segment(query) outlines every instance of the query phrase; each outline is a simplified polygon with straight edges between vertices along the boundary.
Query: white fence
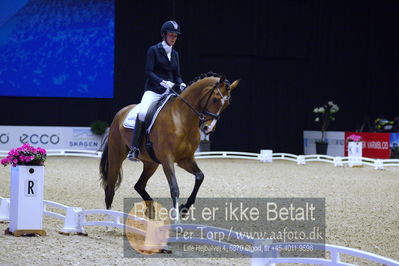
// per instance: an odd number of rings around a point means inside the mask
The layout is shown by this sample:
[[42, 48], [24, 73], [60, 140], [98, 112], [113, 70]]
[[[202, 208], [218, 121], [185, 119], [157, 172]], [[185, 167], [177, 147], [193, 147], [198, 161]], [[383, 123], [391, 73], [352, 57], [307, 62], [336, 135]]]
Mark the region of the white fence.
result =
[[[122, 212], [109, 210], [84, 210], [79, 207], [71, 207], [58, 203], [50, 201], [44, 201], [44, 214], [63, 221], [63, 228], [59, 231], [62, 233], [76, 233], [85, 234], [84, 227], [91, 226], [102, 226], [113, 227], [128, 230], [143, 235], [147, 233], [137, 228], [131, 227], [123, 224], [122, 219], [131, 219], [146, 222], [144, 219], [126, 214]], [[308, 162], [324, 162], [333, 164], [338, 167], [346, 164], [359, 163], [370, 166], [380, 170], [390, 166], [399, 166], [399, 160], [395, 159], [382, 159], [360, 158], [355, 161], [347, 157], [335, 157], [324, 155], [297, 155], [285, 153], [270, 153], [268, 157], [260, 153], [251, 153], [222, 151], [220, 152], [200, 152], [195, 154], [195, 159], [216, 158], [249, 159], [264, 162], [270, 162], [273, 160], [286, 160], [296, 162], [297, 164], [304, 165]], [[355, 249], [326, 244], [320, 245], [319, 243], [319, 248], [325, 249], [329, 254], [329, 258], [287, 258], [278, 256], [278, 252], [273, 254], [262, 254], [268, 256], [260, 256], [247, 250], [235, 250], [240, 253], [252, 257], [252, 265], [273, 265], [277, 263], [305, 263], [325, 265], [353, 265], [341, 261], [341, 254], [344, 254], [356, 257], [387, 265], [399, 265], [398, 261], [371, 253]], [[58, 156], [101, 157], [102, 152], [82, 150], [47, 150], [48, 156]], [[222, 246], [227, 248], [232, 247], [233, 244], [210, 239], [197, 238], [193, 238], [189, 240], [182, 239], [178, 240], [171, 238], [169, 242], [191, 242], [203, 244]], [[10, 204], [9, 199], [0, 197], [0, 221], [8, 221]], [[195, 230], [199, 228], [199, 225], [190, 225], [172, 225], [171, 228], [179, 226], [186, 230]], [[201, 229], [205, 227], [208, 232], [225, 232], [225, 229], [201, 225]], [[256, 240], [248, 238], [245, 241], [252, 245], [271, 240]], [[102, 220], [90, 220], [91, 215], [104, 215], [106, 218]], [[0, 156], [6, 156], [9, 151], [0, 151]], [[279, 245], [279, 243], [269, 243], [270, 247]], [[50, 210], [51, 209], [57, 209], [57, 212]], [[312, 243], [317, 248], [317, 244]]]
[[195, 153], [195, 159], [210, 158], [223, 158], [240, 159], [244, 159], [259, 160], [263, 162], [270, 162], [273, 160], [286, 160], [295, 162], [298, 164], [304, 165], [308, 162], [322, 162], [334, 164], [334, 166], [338, 167], [346, 165], [351, 166], [357, 164], [363, 165], [367, 165], [373, 167], [378, 170], [382, 170], [386, 167], [390, 167], [394, 166], [399, 167], [399, 159], [375, 159], [364, 157], [357, 158], [343, 157], [338, 156], [336, 157], [325, 155], [313, 154], [315, 155], [297, 155], [286, 153], [272, 153], [270, 157], [266, 157], [259, 153], [236, 152], [230, 151], [222, 151], [218, 152], [203, 152]]
[[[212, 152], [199, 152], [195, 153], [195, 158], [198, 159], [221, 158], [257, 160], [263, 162], [270, 162], [273, 160], [286, 160], [296, 162], [297, 164], [304, 165], [309, 162], [323, 162], [333, 164], [337, 167], [346, 165], [350, 166], [357, 165], [366, 165], [378, 170], [382, 170], [386, 167], [399, 167], [399, 159], [375, 159], [364, 157], [359, 158], [341, 157], [337, 156], [337, 157], [316, 154], [312, 155], [297, 155], [286, 153], [271, 153], [270, 156], [266, 156], [260, 153], [238, 152], [230, 151], [214, 151]], [[92, 157], [97, 158], [101, 157], [102, 153], [101, 151], [73, 150], [47, 150], [47, 156], [63, 156], [86, 157]], [[0, 151], [0, 157], [3, 157], [7, 156], [8, 151]]]
[[[168, 243], [193, 243], [217, 246], [251, 257], [251, 265], [273, 265], [277, 263], [298, 263], [328, 265], [354, 265], [341, 261], [341, 254], [344, 254], [374, 262], [387, 265], [399, 265], [398, 261], [368, 252], [351, 248], [327, 244], [307, 243], [274, 243], [268, 239], [255, 239], [243, 236], [237, 233], [226, 229], [203, 225], [191, 224], [175, 224], [165, 226], [160, 230], [166, 230], [180, 228], [193, 231], [203, 230], [205, 234], [212, 231], [212, 235], [223, 234], [231, 236], [245, 242], [253, 247], [260, 245], [269, 247], [268, 251], [254, 252], [247, 248], [243, 249], [237, 248], [237, 243], [230, 243], [214, 239], [194, 237], [186, 238], [169, 237]], [[133, 232], [145, 236], [146, 232], [140, 229], [123, 224], [121, 219], [130, 219], [145, 223], [149, 222], [142, 218], [130, 215], [122, 212], [110, 210], [84, 210], [78, 207], [71, 207], [58, 203], [50, 201], [44, 201], [44, 214], [63, 221], [63, 227], [59, 232], [66, 234], [72, 233], [85, 234], [84, 227], [91, 226], [102, 226], [113, 227]], [[315, 249], [323, 249], [329, 253], [329, 258], [303, 258], [297, 257], [293, 258], [279, 257], [279, 252], [275, 249], [282, 244], [287, 245], [311, 245]], [[0, 197], [0, 221], [9, 221], [9, 209], [9, 199]], [[104, 220], [90, 220], [89, 215], [104, 215]], [[57, 212], [49, 210], [47, 208], [57, 209]]]

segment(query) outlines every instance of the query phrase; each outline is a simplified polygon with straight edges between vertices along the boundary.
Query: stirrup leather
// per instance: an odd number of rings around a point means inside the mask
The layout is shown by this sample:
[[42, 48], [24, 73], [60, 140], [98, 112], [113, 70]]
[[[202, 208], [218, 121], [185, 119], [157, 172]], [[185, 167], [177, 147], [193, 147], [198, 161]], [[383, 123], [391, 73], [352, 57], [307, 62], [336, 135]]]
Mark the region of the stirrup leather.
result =
[[144, 122], [142, 122], [137, 116], [136, 120], [135, 127], [133, 135], [132, 143], [132, 147], [130, 151], [129, 150], [128, 159], [131, 160], [137, 160], [140, 153], [139, 146], [140, 146]]

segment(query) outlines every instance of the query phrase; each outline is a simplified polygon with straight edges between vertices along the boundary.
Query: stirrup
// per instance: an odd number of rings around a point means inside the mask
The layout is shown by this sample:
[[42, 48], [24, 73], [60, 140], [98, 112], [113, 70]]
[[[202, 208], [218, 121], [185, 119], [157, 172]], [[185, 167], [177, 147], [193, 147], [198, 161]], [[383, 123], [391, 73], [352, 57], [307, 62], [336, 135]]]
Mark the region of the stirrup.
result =
[[139, 161], [138, 157], [140, 152], [138, 148], [134, 147], [129, 151], [128, 156], [127, 156], [130, 161], [135, 161], [135, 162]]

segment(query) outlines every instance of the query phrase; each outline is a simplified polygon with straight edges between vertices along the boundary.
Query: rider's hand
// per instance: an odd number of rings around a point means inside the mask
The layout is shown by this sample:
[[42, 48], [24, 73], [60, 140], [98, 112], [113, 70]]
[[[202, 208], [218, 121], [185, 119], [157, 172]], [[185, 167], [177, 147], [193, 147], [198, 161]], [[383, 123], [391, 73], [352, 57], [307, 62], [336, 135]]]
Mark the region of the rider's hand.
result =
[[180, 91], [182, 91], [187, 87], [185, 83], [181, 83], [180, 86]]
[[172, 89], [175, 84], [173, 82], [169, 81], [167, 81], [163, 80], [160, 84], [162, 86], [167, 89]]

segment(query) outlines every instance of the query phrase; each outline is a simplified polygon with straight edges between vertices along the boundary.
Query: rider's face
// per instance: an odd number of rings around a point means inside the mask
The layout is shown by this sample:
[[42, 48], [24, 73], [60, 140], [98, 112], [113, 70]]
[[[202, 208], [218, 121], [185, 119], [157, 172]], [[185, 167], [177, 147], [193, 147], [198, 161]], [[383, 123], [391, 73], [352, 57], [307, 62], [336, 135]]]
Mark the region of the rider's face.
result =
[[175, 33], [167, 32], [165, 37], [165, 41], [166, 41], [168, 45], [173, 46], [175, 43], [177, 39], [177, 34]]

